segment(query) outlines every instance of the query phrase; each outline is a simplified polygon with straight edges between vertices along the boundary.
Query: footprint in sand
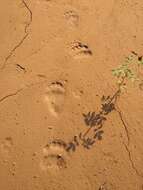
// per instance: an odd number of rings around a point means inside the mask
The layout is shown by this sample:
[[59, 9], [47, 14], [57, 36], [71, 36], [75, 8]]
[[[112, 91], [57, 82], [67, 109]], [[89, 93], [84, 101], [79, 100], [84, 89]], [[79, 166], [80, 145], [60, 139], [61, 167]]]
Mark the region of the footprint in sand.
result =
[[80, 99], [84, 93], [83, 90], [75, 89], [72, 93], [73, 97], [76, 99]]
[[112, 184], [108, 183], [105, 183], [101, 185], [98, 190], [106, 190], [115, 189], [115, 188]]
[[36, 0], [37, 4], [46, 3], [50, 2], [52, 0], [37, 0], [37, 2]]
[[142, 92], [143, 90], [143, 80], [139, 85], [139, 88]]
[[54, 116], [58, 116], [58, 114], [62, 112], [63, 107], [65, 99], [65, 89], [62, 83], [60, 82], [55, 82], [53, 83], [46, 89], [45, 98], [44, 98], [48, 106], [49, 112]]
[[13, 141], [11, 137], [6, 137], [2, 143], [1, 144], [1, 150], [4, 154], [8, 155], [11, 151], [13, 145]]
[[87, 44], [82, 43], [78, 41], [74, 42], [73, 42], [71, 46], [71, 51], [70, 51], [73, 57], [76, 58], [87, 58], [91, 56], [92, 56], [93, 53], [92, 52], [88, 46]]
[[67, 153], [65, 149], [66, 148], [66, 144], [61, 140], [55, 140], [53, 141], [45, 146], [44, 145], [43, 152], [43, 157], [40, 163], [40, 166], [41, 170], [45, 171], [49, 170], [51, 171], [55, 171], [55, 170], [57, 171], [61, 169], [67, 168], [67, 164], [66, 161], [67, 157]]
[[73, 10], [72, 10], [65, 12], [65, 14], [64, 15], [67, 22], [69, 26], [73, 27], [77, 27], [79, 23], [79, 17], [77, 13]]

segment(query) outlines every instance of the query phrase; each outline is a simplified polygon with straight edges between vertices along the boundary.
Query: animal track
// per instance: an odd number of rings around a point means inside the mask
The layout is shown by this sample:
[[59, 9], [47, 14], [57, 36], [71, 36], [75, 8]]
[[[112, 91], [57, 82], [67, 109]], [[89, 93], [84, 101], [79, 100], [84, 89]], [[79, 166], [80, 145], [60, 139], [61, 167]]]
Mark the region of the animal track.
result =
[[57, 116], [60, 112], [61, 114], [61, 112], [63, 108], [65, 97], [65, 89], [62, 83], [60, 82], [55, 82], [51, 84], [46, 90], [45, 101], [47, 102], [49, 110], [52, 115]]
[[77, 99], [80, 99], [82, 96], [84, 92], [81, 90], [76, 89], [76, 90], [72, 92], [73, 97]]
[[71, 10], [69, 11], [68, 11], [64, 14], [65, 18], [70, 26], [78, 26], [79, 22], [79, 17], [77, 13], [75, 11]]
[[37, 0], [38, 5], [39, 4], [43, 3], [47, 3], [51, 1], [52, 0]]
[[101, 185], [98, 190], [106, 190], [115, 189], [115, 187], [113, 187], [113, 185], [109, 183], [105, 183]]
[[3, 153], [9, 154], [13, 145], [13, 141], [11, 137], [6, 137], [4, 141], [3, 141], [1, 145], [1, 149]]
[[83, 58], [91, 56], [93, 54], [91, 50], [89, 49], [88, 45], [82, 43], [77, 41], [77, 42], [72, 43], [72, 48], [71, 46], [72, 53], [75, 58]]
[[42, 160], [40, 164], [40, 168], [45, 171], [49, 170], [50, 169], [52, 170], [50, 171], [57, 170], [55, 171], [66, 168], [67, 167], [66, 158], [67, 158], [66, 145], [62, 140], [55, 140], [45, 146], [43, 149], [43, 156]]
[[139, 85], [139, 89], [143, 91], [143, 80]]

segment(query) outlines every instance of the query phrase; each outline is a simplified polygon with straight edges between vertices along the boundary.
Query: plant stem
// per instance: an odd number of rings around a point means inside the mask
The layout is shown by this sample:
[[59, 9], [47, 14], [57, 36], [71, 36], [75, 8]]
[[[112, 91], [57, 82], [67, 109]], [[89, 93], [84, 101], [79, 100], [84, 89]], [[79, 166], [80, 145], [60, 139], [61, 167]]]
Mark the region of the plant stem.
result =
[[91, 131], [92, 127], [89, 127], [88, 130], [86, 130], [83, 136], [83, 138], [85, 138], [87, 134]]
[[[113, 95], [108, 103], [108, 105], [109, 105], [114, 102], [114, 104], [115, 104], [117, 100], [117, 96], [118, 98], [121, 92], [121, 86], [123, 85], [125, 78], [126, 77], [123, 77], [121, 83], [119, 85], [117, 90]], [[90, 131], [91, 131], [93, 127], [91, 125], [85, 132], [83, 135], [83, 138], [85, 138]], [[104, 111], [101, 111], [100, 113], [101, 115], [104, 114]]]

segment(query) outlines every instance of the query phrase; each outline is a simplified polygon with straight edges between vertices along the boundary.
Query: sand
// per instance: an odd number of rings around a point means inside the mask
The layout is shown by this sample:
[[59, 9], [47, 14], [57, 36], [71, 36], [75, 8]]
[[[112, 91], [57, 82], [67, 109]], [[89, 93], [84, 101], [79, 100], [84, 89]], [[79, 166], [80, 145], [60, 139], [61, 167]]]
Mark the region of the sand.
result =
[[[118, 111], [114, 110], [109, 114], [104, 124], [102, 138], [98, 136], [96, 143], [89, 149], [74, 141], [76, 145], [76, 150], [70, 144], [72, 151], [67, 151], [67, 143], [73, 143], [73, 136], [79, 137], [79, 133], [87, 130], [89, 126], [86, 126], [83, 115], [89, 112], [99, 112], [101, 105], [101, 97], [114, 94], [116, 90], [116, 80], [112, 75], [111, 70], [123, 62], [124, 58], [129, 55], [131, 51], [135, 51], [141, 56], [143, 53], [143, 3], [139, 0], [107, 0], [13, 0], [2, 0], [0, 8], [0, 99], [0, 190], [143, 190], [143, 88], [140, 83], [140, 87], [130, 84], [118, 101]], [[140, 70], [140, 76], [143, 80], [143, 72]]]

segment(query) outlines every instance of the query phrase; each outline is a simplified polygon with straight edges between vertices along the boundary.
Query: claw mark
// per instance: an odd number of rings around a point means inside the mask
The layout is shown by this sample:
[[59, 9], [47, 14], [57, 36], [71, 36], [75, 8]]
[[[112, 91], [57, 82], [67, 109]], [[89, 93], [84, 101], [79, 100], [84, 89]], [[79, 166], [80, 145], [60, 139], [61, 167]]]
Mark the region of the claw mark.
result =
[[8, 61], [19, 47], [20, 47], [28, 36], [29, 35], [28, 30], [28, 29], [32, 22], [33, 16], [32, 12], [29, 7], [25, 1], [26, 0], [22, 0], [22, 2], [25, 7], [28, 11], [30, 15], [30, 19], [28, 23], [26, 24], [25, 29], [25, 34], [21, 40], [20, 40], [18, 44], [16, 44], [14, 48], [10, 51], [9, 55], [5, 58], [3, 65], [1, 68], [3, 70], [5, 67]]
[[139, 172], [134, 163], [131, 156], [131, 153], [127, 145], [123, 142], [123, 144], [128, 154], [129, 158], [129, 160], [133, 169], [135, 172], [139, 177], [143, 177]]
[[19, 69], [24, 71], [25, 73], [26, 71], [26, 69], [19, 64], [16, 64], [16, 65]]
[[20, 89], [18, 90], [14, 93], [12, 93], [3, 97], [0, 99], [0, 103], [4, 101], [5, 100], [10, 97], [15, 96], [21, 91], [24, 89]]

